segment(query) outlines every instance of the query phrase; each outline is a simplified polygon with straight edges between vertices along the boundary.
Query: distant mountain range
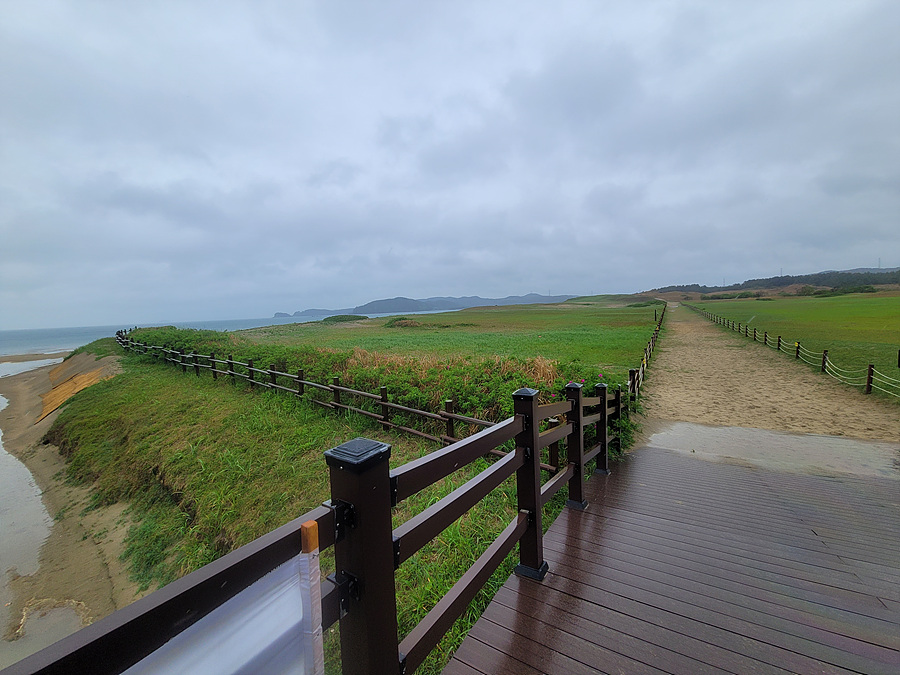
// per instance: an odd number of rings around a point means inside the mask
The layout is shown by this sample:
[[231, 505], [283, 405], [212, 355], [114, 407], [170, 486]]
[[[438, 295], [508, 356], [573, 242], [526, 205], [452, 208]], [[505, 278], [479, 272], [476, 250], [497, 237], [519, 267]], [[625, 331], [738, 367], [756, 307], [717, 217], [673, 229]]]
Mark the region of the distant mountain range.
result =
[[668, 286], [652, 290], [660, 293], [673, 291], [705, 293], [727, 291], [769, 288], [780, 288], [796, 284], [837, 288], [869, 285], [892, 284], [900, 284], [900, 267], [892, 268], [860, 268], [843, 271], [827, 271], [806, 275], [791, 276], [787, 275], [761, 279], [753, 279], [737, 284], [726, 286], [708, 286], [696, 284]]
[[274, 318], [296, 317], [300, 318], [323, 317], [345, 314], [367, 315], [411, 312], [450, 311], [482, 306], [493, 306], [527, 304], [546, 304], [562, 302], [578, 296], [572, 295], [543, 295], [531, 293], [523, 296], [508, 296], [504, 298], [483, 298], [479, 296], [449, 297], [434, 297], [423, 299], [413, 299], [404, 297], [376, 300], [354, 308], [334, 309], [307, 309], [290, 314], [282, 312], [275, 313]]

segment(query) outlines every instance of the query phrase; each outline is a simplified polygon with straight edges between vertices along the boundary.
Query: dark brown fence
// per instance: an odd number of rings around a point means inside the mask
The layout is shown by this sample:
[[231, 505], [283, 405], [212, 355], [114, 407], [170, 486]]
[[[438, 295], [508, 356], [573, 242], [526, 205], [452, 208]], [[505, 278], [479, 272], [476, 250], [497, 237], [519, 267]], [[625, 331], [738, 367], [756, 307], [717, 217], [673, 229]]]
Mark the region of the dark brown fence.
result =
[[[455, 402], [452, 398], [445, 401], [444, 409], [434, 412], [416, 409], [390, 401], [387, 387], [381, 386], [378, 393], [366, 392], [342, 386], [338, 377], [333, 377], [331, 384], [319, 383], [306, 379], [304, 370], [300, 369], [294, 374], [277, 371], [273, 366], [258, 369], [252, 360], [245, 362], [234, 360], [232, 356], [222, 359], [213, 354], [206, 355], [147, 344], [131, 339], [123, 330], [116, 334], [117, 343], [128, 351], [150, 355], [181, 368], [183, 373], [193, 373], [197, 376], [208, 370], [215, 380], [220, 376], [230, 378], [232, 382], [244, 381], [253, 387], [284, 392], [299, 397], [315, 392], [321, 392], [320, 397], [310, 396], [309, 400], [325, 408], [355, 412], [378, 421], [384, 429], [394, 429], [433, 441], [448, 444], [458, 441], [464, 435], [457, 425], [473, 427], [491, 427], [493, 422], [455, 413]], [[431, 424], [432, 433], [408, 426], [403, 420], [417, 418]]]
[[644, 351], [640, 367], [635, 369], [629, 369], [628, 389], [629, 399], [633, 401], [638, 399], [640, 395], [640, 390], [644, 381], [647, 368], [660, 333], [667, 306], [668, 305], [664, 305], [656, 323], [656, 327]]
[[[537, 390], [522, 388], [513, 394], [514, 416], [390, 471], [390, 445], [360, 438], [327, 451], [324, 458], [330, 469], [331, 499], [322, 506], [90, 626], [11, 666], [7, 674], [62, 673], [121, 673], [242, 590], [300, 552], [302, 526], [309, 521], [317, 522], [321, 550], [334, 546], [336, 572], [321, 584], [323, 629], [340, 620], [341, 654], [344, 675], [414, 672], [512, 549], [519, 543], [517, 574], [540, 580], [547, 572], [542, 543], [542, 508], [564, 485], [568, 485], [570, 508], [584, 509], [585, 464], [595, 458], [598, 471], [609, 472], [610, 426], [624, 414], [621, 391], [610, 393], [605, 385], [597, 385], [592, 397], [586, 397], [581, 384], [569, 383], [564, 401], [539, 406]], [[394, 571], [505, 480], [516, 475], [517, 515], [481, 556], [401, 643], [398, 639]], [[486, 454], [499, 454], [501, 459], [427, 509], [392, 530], [392, 507]], [[167, 357], [186, 369], [207, 367], [227, 376], [236, 376], [234, 364], [222, 370], [170, 350]], [[595, 427], [596, 444], [586, 451], [584, 444], [586, 428]], [[266, 374], [250, 365], [246, 377]], [[501, 450], [508, 441], [516, 443], [514, 452]], [[335, 396], [348, 392], [332, 384], [331, 391]], [[311, 385], [298, 374], [297, 383]], [[545, 449], [549, 464], [540, 461]], [[563, 459], [559, 443], [565, 439]], [[549, 478], [542, 482], [544, 467]]]

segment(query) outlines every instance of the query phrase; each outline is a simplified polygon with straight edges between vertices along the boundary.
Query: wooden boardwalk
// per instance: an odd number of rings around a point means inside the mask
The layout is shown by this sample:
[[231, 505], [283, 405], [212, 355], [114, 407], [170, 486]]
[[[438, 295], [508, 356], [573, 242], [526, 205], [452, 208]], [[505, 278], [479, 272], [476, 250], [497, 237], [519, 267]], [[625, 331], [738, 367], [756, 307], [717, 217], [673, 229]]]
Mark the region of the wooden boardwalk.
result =
[[542, 583], [510, 576], [445, 669], [446, 674], [613, 673], [867, 673], [900, 674], [900, 481], [873, 478], [808, 476], [707, 461], [665, 450], [641, 447], [626, 462], [614, 465], [611, 477], [596, 476], [588, 482], [587, 511], [564, 510], [545, 535], [544, 548], [550, 571]]

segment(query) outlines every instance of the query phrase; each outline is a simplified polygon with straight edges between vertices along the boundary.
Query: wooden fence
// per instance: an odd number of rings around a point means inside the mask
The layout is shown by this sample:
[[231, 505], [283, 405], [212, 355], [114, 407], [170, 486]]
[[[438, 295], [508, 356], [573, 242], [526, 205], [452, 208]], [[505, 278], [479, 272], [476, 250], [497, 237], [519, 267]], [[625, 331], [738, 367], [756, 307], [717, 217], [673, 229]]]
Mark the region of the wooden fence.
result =
[[660, 332], [667, 307], [667, 305], [664, 305], [660, 314], [653, 333], [644, 351], [640, 367], [638, 368], [629, 370], [628, 391], [630, 402], [639, 398], [641, 388], [645, 378], [645, 374]]
[[[685, 305], [710, 321], [738, 333], [738, 334], [792, 356], [796, 359], [816, 367], [841, 383], [862, 388], [864, 394], [871, 394], [874, 388], [890, 396], [900, 397], [900, 379], [893, 378], [875, 368], [874, 364], [868, 364], [867, 368], [845, 369], [836, 365], [829, 356], [827, 348], [818, 353], [807, 349], [798, 341], [784, 340], [781, 335], [772, 338], [768, 332], [756, 328], [750, 329], [749, 325], [719, 316], [710, 312], [690, 305]], [[900, 350], [898, 350], [898, 368], [900, 368]]]
[[[304, 368], [294, 374], [277, 371], [273, 365], [268, 368], [257, 368], [252, 359], [245, 362], [234, 360], [230, 354], [225, 360], [213, 354], [207, 355], [142, 343], [132, 339], [123, 330], [116, 334], [117, 343], [128, 351], [150, 355], [181, 368], [183, 373], [192, 373], [199, 377], [202, 372], [210, 372], [215, 380], [220, 376], [230, 378], [232, 382], [243, 381], [253, 387], [278, 391], [300, 397], [315, 391], [323, 394], [325, 398], [309, 397], [312, 402], [324, 408], [354, 412], [376, 420], [386, 429], [397, 430], [440, 443], [448, 444], [458, 441], [463, 435], [459, 429], [459, 424], [485, 428], [493, 426], [494, 422], [459, 414], [455, 410], [455, 400], [445, 399], [444, 409], [434, 412], [416, 409], [390, 401], [387, 387], [381, 386], [378, 393], [362, 391], [342, 386], [338, 377], [333, 377], [330, 385], [306, 379]], [[431, 424], [435, 434], [403, 424], [403, 418], [417, 418]]]
[[[118, 675], [300, 552], [304, 536], [316, 523], [320, 551], [333, 546], [336, 571], [320, 584], [323, 630], [340, 621], [341, 658], [344, 675], [412, 673], [429, 654], [518, 542], [520, 555], [515, 574], [541, 580], [549, 570], [542, 551], [542, 507], [564, 486], [568, 487], [567, 508], [585, 509], [585, 465], [595, 460], [595, 472], [609, 474], [609, 449], [619, 439], [611, 432], [628, 412], [629, 402], [638, 398], [665, 313], [664, 306], [638, 368], [630, 371], [627, 393], [598, 383], [589, 397], [581, 384], [568, 383], [563, 401], [540, 405], [537, 390], [524, 388], [513, 393], [513, 417], [495, 423], [457, 414], [451, 400], [438, 412], [421, 411], [389, 401], [385, 386], [376, 394], [343, 387], [336, 377], [329, 385], [306, 380], [303, 370], [290, 374], [242, 362], [144, 344], [119, 331], [116, 341], [128, 350], [154, 355], [198, 376], [202, 371], [301, 397], [311, 389], [325, 395], [311, 400], [327, 408], [353, 411], [375, 419], [383, 426], [444, 443], [444, 447], [393, 470], [389, 469], [390, 445], [360, 437], [323, 453], [330, 472], [331, 499], [310, 512], [9, 667], [3, 675], [25, 675], [82, 672]], [[517, 514], [452, 588], [403, 640], [399, 641], [394, 571], [511, 476], [516, 476]], [[422, 512], [392, 529], [392, 507], [483, 456], [497, 456], [499, 460]], [[417, 416], [442, 426], [443, 433], [430, 434], [395, 421], [398, 414]], [[457, 438], [459, 423], [482, 428], [464, 439]], [[514, 451], [502, 449], [512, 440]]]
[[[513, 394], [514, 416], [393, 470], [389, 468], [390, 445], [359, 438], [324, 452], [330, 473], [331, 499], [323, 505], [8, 668], [8, 675], [84, 672], [118, 674], [134, 664], [301, 551], [302, 529], [312, 521], [317, 524], [320, 550], [334, 546], [336, 572], [321, 584], [323, 629], [340, 621], [341, 655], [344, 675], [414, 672], [516, 544], [520, 544], [517, 574], [540, 580], [547, 572], [542, 543], [542, 507], [564, 486], [568, 485], [570, 508], [584, 509], [585, 464], [594, 459], [599, 471], [608, 472], [609, 426], [623, 414], [622, 396], [596, 384], [594, 396], [586, 397], [581, 384], [569, 383], [564, 401], [539, 406], [537, 390], [522, 388]], [[398, 641], [394, 570], [513, 474], [516, 478], [517, 514], [464, 575], [405, 638]], [[392, 507], [484, 455], [500, 453], [501, 459], [427, 509], [392, 529]], [[555, 462], [542, 483], [541, 451], [546, 448]], [[593, 426], [597, 443], [585, 450], [585, 430]], [[516, 450], [504, 453], [500, 446], [514, 440]], [[560, 458], [559, 442], [565, 440], [564, 458]], [[181, 361], [186, 369], [199, 364]]]

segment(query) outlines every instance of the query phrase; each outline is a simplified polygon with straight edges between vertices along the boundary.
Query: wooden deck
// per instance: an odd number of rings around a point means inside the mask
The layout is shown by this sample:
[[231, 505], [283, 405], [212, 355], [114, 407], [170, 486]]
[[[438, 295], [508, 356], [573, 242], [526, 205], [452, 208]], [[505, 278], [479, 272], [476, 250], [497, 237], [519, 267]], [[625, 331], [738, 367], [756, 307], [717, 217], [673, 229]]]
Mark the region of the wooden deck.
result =
[[587, 511], [564, 510], [545, 535], [544, 548], [550, 571], [542, 583], [511, 576], [445, 668], [446, 674], [613, 673], [887, 673], [900, 674], [900, 480], [848, 477], [834, 478], [774, 472], [745, 466], [705, 461], [666, 450], [641, 447], [627, 462], [615, 465], [611, 477], [596, 476], [588, 482]]

